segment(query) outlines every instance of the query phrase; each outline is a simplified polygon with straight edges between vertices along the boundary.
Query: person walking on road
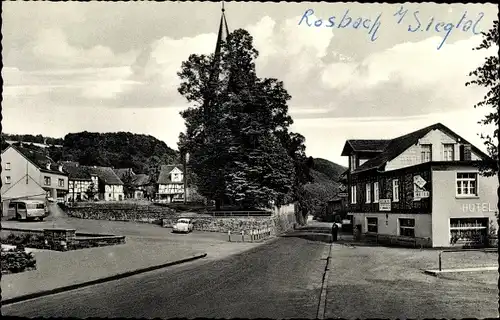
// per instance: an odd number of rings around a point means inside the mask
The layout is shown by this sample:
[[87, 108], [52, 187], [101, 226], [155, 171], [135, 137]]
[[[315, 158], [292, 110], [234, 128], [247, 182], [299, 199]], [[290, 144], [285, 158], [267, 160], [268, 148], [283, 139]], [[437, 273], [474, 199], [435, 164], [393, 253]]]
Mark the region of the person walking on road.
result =
[[331, 229], [332, 235], [332, 242], [336, 242], [337, 241], [338, 233], [338, 227], [337, 223], [334, 222], [332, 225], [332, 231]]

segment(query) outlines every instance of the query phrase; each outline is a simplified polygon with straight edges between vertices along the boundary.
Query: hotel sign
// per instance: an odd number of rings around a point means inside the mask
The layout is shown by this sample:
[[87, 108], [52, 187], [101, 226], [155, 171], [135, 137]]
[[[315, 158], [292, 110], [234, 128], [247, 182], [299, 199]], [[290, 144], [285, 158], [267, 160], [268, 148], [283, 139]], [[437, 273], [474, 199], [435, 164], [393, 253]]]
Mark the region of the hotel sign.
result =
[[429, 191], [421, 191], [417, 190], [419, 191], [415, 191], [414, 197], [419, 199], [424, 198], [428, 198], [430, 194]]
[[416, 175], [415, 177], [414, 175], [414, 184], [418, 186], [419, 188], [423, 188], [426, 183], [426, 182], [420, 175]]
[[414, 201], [419, 201], [423, 198], [428, 198], [430, 194], [428, 190], [427, 192], [424, 187], [426, 183], [426, 182], [420, 175], [416, 175], [415, 177], [414, 175]]
[[379, 199], [379, 211], [391, 211], [391, 199]]

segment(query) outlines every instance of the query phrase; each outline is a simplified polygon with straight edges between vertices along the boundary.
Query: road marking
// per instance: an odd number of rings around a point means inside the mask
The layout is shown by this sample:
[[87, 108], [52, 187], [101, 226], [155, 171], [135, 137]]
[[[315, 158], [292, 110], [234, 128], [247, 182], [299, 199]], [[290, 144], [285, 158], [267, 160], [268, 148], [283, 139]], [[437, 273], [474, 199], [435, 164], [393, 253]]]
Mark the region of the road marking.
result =
[[328, 255], [326, 258], [326, 263], [324, 272], [323, 277], [321, 291], [318, 309], [317, 314], [317, 319], [324, 319], [325, 315], [326, 307], [326, 301], [327, 295], [326, 297], [327, 290], [328, 280], [330, 265], [331, 256], [332, 244], [330, 244], [328, 250]]

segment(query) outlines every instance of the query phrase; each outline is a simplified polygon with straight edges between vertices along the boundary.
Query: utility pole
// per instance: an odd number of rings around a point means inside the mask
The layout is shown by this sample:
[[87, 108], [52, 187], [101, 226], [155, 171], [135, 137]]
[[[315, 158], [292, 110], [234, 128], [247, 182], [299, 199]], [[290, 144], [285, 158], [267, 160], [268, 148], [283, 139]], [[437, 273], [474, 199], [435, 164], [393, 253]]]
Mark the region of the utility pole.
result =
[[184, 175], [183, 173], [184, 187], [184, 204], [188, 203], [187, 202], [187, 168], [188, 154], [185, 150], [183, 153], [183, 167]]

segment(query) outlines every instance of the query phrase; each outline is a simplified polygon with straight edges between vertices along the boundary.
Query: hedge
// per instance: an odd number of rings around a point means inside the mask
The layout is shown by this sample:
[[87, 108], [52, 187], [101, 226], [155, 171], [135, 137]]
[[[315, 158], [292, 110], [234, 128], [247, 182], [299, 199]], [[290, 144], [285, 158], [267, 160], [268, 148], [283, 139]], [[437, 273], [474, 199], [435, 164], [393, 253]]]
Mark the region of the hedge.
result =
[[20, 246], [13, 249], [6, 250], [2, 248], [1, 251], [1, 258], [2, 274], [9, 273], [17, 273], [36, 269], [36, 261], [32, 253], [25, 252], [24, 247]]

